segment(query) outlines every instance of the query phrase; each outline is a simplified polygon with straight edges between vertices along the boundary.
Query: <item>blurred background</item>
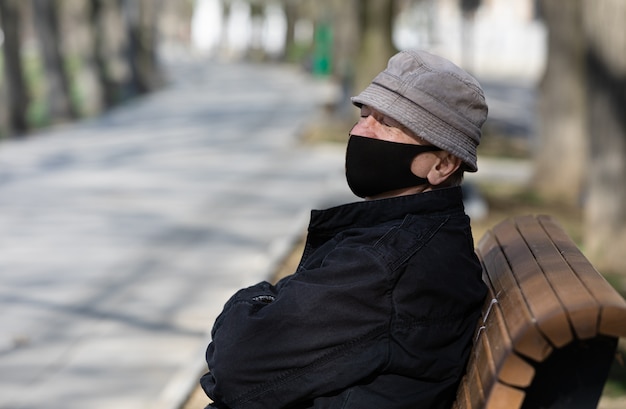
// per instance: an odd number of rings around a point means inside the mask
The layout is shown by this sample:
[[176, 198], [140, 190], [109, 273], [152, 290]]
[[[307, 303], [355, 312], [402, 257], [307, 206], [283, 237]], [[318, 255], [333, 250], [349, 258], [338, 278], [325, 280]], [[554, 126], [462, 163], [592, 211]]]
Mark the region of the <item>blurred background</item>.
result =
[[[475, 75], [488, 91], [493, 119], [486, 127], [483, 151], [496, 147], [508, 155], [530, 155], [534, 162], [534, 185], [540, 193], [584, 208], [584, 249], [597, 265], [613, 273], [626, 274], [626, 259], [621, 255], [626, 247], [626, 161], [625, 113], [626, 77], [626, 3], [620, 0], [575, 0], [564, 2], [552, 0], [194, 0], [169, 1], [159, 0], [114, 1], [94, 0], [4, 0], [0, 2], [0, 15], [2, 58], [0, 92], [0, 134], [2, 138], [23, 138], [33, 129], [95, 115], [135, 97], [154, 91], [167, 84], [161, 65], [182, 50], [218, 59], [297, 64], [315, 76], [326, 77], [338, 84], [343, 92], [334, 105], [325, 108], [333, 113], [331, 120], [353, 114], [347, 98], [362, 89], [398, 49], [423, 48], [447, 57]], [[515, 92], [529, 110], [516, 112], [498, 100], [499, 93]]]
[[[626, 19], [626, 1], [618, 0], [111, 0], [0, 0], [0, 151], [4, 140], [26, 139], [38, 130], [95, 116], [168, 86], [165, 65], [173, 65], [182, 56], [247, 64], [292, 65], [318, 79], [333, 84], [339, 92], [322, 110], [323, 115], [301, 135], [305, 143], [342, 141], [356, 114], [348, 99], [364, 87], [398, 49], [421, 48], [447, 57], [477, 77], [486, 90], [490, 111], [478, 156], [528, 168], [528, 180], [522, 186], [503, 183], [477, 182], [486, 210], [478, 213], [473, 221], [477, 238], [483, 229], [512, 213], [544, 212], [555, 215], [582, 248], [585, 254], [622, 294], [626, 293]], [[611, 382], [616, 394], [624, 394], [626, 371], [616, 368]]]

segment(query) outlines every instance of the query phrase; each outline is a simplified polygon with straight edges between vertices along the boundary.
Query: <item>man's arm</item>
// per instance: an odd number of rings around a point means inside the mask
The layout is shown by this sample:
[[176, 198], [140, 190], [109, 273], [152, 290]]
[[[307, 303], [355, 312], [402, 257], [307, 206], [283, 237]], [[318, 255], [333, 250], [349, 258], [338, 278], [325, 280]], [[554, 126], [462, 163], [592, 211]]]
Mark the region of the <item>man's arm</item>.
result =
[[211, 372], [201, 379], [203, 387], [211, 398], [232, 408], [277, 408], [296, 402], [331, 393], [345, 388], [370, 375], [385, 364], [388, 355], [387, 334], [391, 308], [390, 289], [391, 281], [381, 256], [366, 249], [340, 248], [330, 253], [321, 267], [298, 273], [285, 279], [276, 287], [263, 283], [241, 290], [230, 299], [216, 321], [212, 334], [213, 340], [207, 350], [207, 360]]

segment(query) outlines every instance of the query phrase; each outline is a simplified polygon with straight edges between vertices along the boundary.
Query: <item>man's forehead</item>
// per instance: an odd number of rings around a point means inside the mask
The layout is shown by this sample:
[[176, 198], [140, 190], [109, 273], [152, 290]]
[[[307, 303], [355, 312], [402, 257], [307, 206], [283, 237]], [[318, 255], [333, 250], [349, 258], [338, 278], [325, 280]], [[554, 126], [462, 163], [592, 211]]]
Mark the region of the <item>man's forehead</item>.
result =
[[399, 121], [389, 115], [385, 114], [366, 104], [362, 104], [360, 108], [363, 115], [364, 114], [371, 115], [378, 120], [384, 119], [388, 125], [391, 125], [400, 129], [416, 140], [419, 144], [424, 145], [431, 145], [433, 144], [413, 132]]

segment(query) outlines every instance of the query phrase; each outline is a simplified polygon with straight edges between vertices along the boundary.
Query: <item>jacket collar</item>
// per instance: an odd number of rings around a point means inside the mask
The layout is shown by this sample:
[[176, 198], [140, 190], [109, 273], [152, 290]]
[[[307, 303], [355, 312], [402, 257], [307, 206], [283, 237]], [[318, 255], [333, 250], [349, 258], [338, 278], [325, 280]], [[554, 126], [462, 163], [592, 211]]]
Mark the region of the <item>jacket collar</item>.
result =
[[384, 199], [362, 201], [342, 205], [323, 210], [312, 210], [311, 215], [311, 221], [309, 225], [309, 233], [326, 234], [334, 234], [348, 227], [354, 228], [365, 227], [403, 218], [408, 214], [433, 215], [451, 214], [464, 211], [462, 197], [462, 191], [460, 187], [452, 187], [415, 194]]

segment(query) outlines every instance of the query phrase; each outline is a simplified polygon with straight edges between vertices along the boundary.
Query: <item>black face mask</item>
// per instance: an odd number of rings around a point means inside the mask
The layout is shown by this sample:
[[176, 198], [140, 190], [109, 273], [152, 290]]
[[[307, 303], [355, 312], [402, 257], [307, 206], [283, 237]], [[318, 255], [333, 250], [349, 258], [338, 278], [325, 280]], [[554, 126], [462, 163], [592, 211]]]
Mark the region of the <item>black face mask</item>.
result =
[[350, 135], [346, 153], [346, 178], [349, 186], [353, 193], [362, 198], [375, 196], [385, 192], [426, 184], [429, 180], [417, 176], [411, 172], [411, 163], [419, 153], [442, 150], [435, 146], [430, 146], [400, 143], [387, 141], [354, 135]]

